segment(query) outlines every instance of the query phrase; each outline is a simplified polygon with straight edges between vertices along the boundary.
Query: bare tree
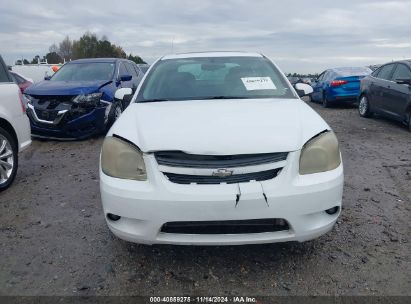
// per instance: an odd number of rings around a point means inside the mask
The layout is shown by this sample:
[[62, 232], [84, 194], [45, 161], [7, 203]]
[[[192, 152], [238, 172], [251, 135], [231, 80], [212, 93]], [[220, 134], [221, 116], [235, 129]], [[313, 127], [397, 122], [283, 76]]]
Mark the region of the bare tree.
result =
[[59, 51], [59, 50], [56, 44], [54, 42], [49, 48], [49, 53], [58, 53]]
[[73, 42], [70, 40], [69, 36], [66, 36], [64, 40], [59, 44], [59, 49], [58, 54], [61, 55], [59, 56], [67, 61], [69, 61], [71, 58], [72, 60], [73, 46]]

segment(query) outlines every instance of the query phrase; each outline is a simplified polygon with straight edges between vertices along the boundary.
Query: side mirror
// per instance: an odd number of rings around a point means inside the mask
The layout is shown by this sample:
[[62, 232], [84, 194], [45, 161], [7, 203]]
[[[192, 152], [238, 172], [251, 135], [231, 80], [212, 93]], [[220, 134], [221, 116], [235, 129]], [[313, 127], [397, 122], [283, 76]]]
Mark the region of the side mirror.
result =
[[126, 95], [132, 95], [132, 89], [130, 88], [121, 88], [117, 90], [116, 89], [115, 95], [115, 99], [122, 100], [123, 100]]
[[294, 89], [295, 88], [297, 92], [300, 97], [306, 96], [312, 93], [313, 93], [313, 89], [310, 85], [303, 83], [298, 83], [294, 85]]
[[120, 77], [120, 81], [130, 81], [132, 79], [132, 75], [121, 75]]

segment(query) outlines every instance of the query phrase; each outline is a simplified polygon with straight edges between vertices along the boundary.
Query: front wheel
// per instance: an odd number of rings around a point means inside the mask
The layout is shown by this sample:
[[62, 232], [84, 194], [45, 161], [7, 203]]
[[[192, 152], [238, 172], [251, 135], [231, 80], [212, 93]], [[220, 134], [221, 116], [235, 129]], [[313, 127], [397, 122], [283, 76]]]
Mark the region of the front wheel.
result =
[[331, 104], [330, 103], [330, 102], [327, 98], [326, 94], [323, 94], [322, 101], [322, 106], [325, 108], [329, 108]]
[[12, 183], [15, 178], [17, 172], [18, 164], [18, 150], [16, 141], [12, 135], [7, 131], [0, 127], [0, 192], [8, 188]]
[[118, 102], [114, 102], [110, 110], [108, 122], [108, 129], [112, 126], [117, 119], [121, 116], [122, 112], [122, 108], [120, 103]]
[[313, 94], [310, 94], [309, 97], [310, 102], [316, 103], [315, 102], [315, 100], [313, 98]]
[[368, 118], [372, 116], [372, 112], [371, 112], [369, 103], [368, 98], [364, 95], [363, 94], [360, 98], [359, 107], [358, 106], [359, 113], [361, 117], [365, 117]]

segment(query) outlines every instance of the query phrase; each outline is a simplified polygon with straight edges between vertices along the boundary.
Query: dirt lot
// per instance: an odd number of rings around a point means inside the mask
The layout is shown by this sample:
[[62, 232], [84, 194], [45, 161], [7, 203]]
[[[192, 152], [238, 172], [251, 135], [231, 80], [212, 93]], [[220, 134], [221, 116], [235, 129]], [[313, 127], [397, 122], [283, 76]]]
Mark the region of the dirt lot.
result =
[[74, 142], [34, 141], [30, 149], [21, 155], [20, 167], [15, 184], [0, 196], [0, 295], [177, 295], [190, 294], [215, 295], [411, 295], [410, 235], [411, 181], [411, 133], [399, 124], [380, 118], [361, 119], [354, 108], [346, 107], [323, 109], [318, 105], [311, 104], [333, 128], [340, 140], [345, 168], [345, 185], [342, 216], [332, 232], [316, 240], [301, 244], [296, 243], [233, 247], [205, 247], [145, 246], [126, 243], [113, 237], [106, 226], [100, 202], [98, 182], [98, 157], [102, 139]]

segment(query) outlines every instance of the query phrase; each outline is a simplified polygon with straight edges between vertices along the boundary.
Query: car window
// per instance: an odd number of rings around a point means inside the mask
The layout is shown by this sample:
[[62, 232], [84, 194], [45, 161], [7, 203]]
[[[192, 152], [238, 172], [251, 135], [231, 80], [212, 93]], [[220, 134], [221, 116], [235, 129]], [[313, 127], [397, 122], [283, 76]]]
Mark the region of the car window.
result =
[[138, 65], [137, 64], [133, 64], [134, 69], [136, 70], [138, 76], [140, 73], [144, 74], [144, 71], [140, 69]]
[[125, 65], [126, 64], [122, 62], [121, 64], [120, 62], [119, 73], [120, 76], [125, 75], [132, 75], [131, 72], [129, 72]]
[[282, 75], [268, 59], [261, 57], [209, 57], [205, 58], [199, 58], [173, 59], [161, 60], [153, 67], [145, 80], [137, 98], [137, 102], [142, 102], [150, 100], [196, 100], [217, 98], [296, 98]]
[[377, 77], [381, 79], [387, 80], [391, 80], [391, 74], [393, 69], [395, 65], [394, 64], [391, 64], [383, 66], [379, 72]]
[[411, 71], [406, 65], [402, 64], [398, 64], [396, 68], [392, 77], [392, 78], [394, 81], [398, 79], [411, 79]]
[[140, 65], [139, 67], [141, 71], [145, 74], [147, 71], [149, 67], [148, 65]]
[[10, 81], [7, 70], [5, 70], [5, 68], [3, 64], [2, 65], [2, 61], [0, 61], [0, 82], [10, 82]]
[[86, 63], [71, 63], [63, 65], [52, 77], [49, 81], [89, 81], [108, 80], [112, 80], [115, 68], [115, 63], [99, 62], [88, 62]]
[[318, 80], [318, 81], [322, 81], [324, 79], [325, 73], [324, 71], [323, 73], [319, 75]]
[[324, 77], [324, 81], [328, 81], [327, 82], [332, 80], [336, 78], [337, 76], [337, 74], [333, 71], [329, 70], [331, 71], [327, 71]]
[[25, 80], [21, 77], [18, 75], [14, 73], [10, 73], [11, 76], [13, 80], [14, 81], [18, 84], [21, 84], [25, 82]]
[[10, 73], [10, 75], [14, 83], [15, 82], [17, 85], [18, 83], [18, 81], [13, 73]]
[[376, 69], [375, 71], [373, 71], [371, 75], [374, 77], [378, 77], [378, 73], [380, 72], [381, 68]]
[[366, 67], [347, 67], [343, 68], [339, 68], [333, 69], [333, 73], [334, 72], [336, 77], [340, 76], [341, 77], [360, 76], [366, 76], [372, 73], [372, 71], [370, 68]]
[[130, 73], [131, 76], [132, 74], [133, 78], [137, 78], [138, 76], [138, 70], [136, 70], [136, 68], [134, 64], [130, 63], [126, 63], [127, 68]]
[[323, 78], [323, 81], [329, 81], [333, 78], [333, 74], [335, 74], [331, 71], [326, 71]]

